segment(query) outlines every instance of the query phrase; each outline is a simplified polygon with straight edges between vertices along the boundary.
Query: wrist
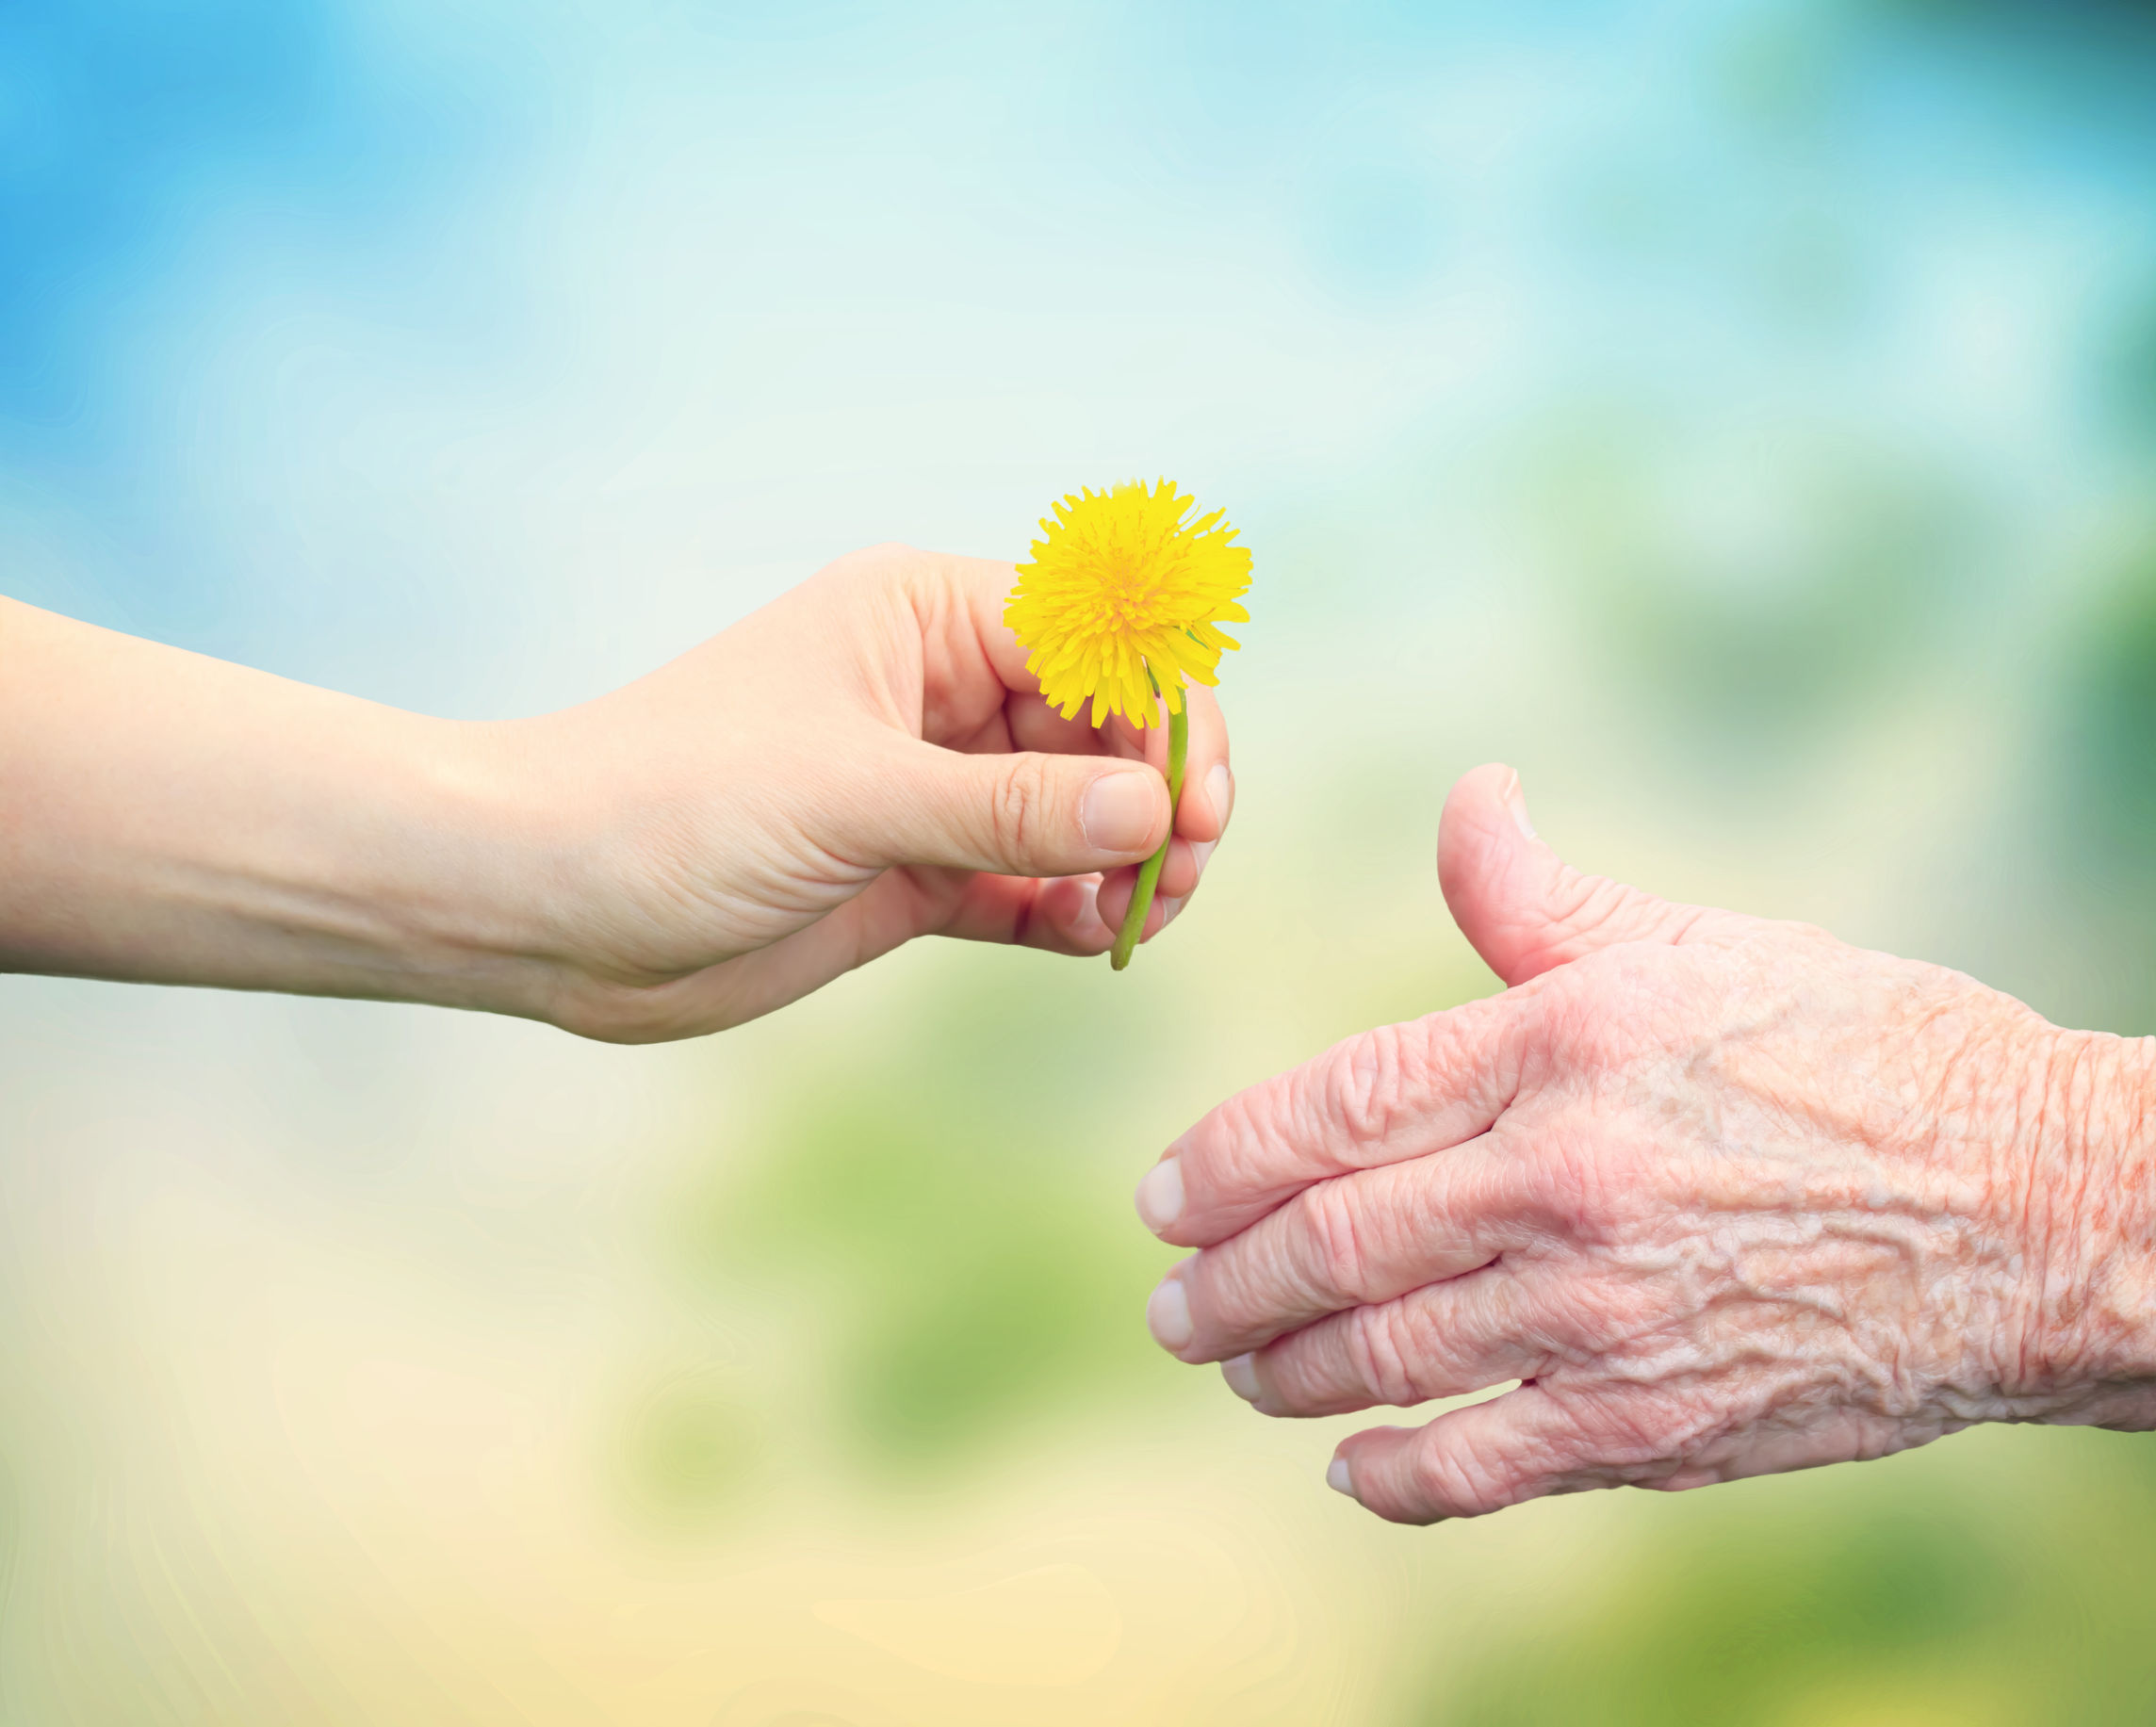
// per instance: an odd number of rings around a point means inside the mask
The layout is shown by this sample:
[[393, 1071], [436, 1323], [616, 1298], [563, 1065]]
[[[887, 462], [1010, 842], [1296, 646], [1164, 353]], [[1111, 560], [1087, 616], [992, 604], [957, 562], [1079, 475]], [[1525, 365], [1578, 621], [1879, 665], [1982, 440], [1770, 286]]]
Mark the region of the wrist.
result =
[[[602, 710], [596, 704], [537, 718], [477, 726], [449, 762], [448, 790], [472, 829], [482, 834], [482, 916], [465, 929], [482, 961], [474, 969], [491, 994], [477, 1005], [543, 1020], [585, 1036], [611, 1041], [641, 1041], [679, 1034], [664, 986], [756, 942], [734, 938], [720, 918], [703, 916], [687, 940], [677, 925], [693, 911], [700, 888], [687, 859], [712, 865], [711, 847], [668, 791], [667, 777], [643, 752], [622, 753], [615, 726], [594, 723]], [[726, 774], [707, 763], [691, 780], [708, 796]]]
[[406, 742], [400, 770], [385, 796], [387, 833], [400, 837], [380, 853], [374, 880], [361, 886], [356, 898], [374, 908], [384, 925], [375, 936], [412, 1000], [547, 1018], [564, 967], [560, 908], [570, 897], [577, 832], [551, 795], [544, 762], [509, 725], [429, 720]]
[[2024, 1389], [2042, 1399], [2045, 1420], [2132, 1428], [2156, 1427], [2156, 1038], [2129, 1039], [2098, 1033], [2052, 1031], [2035, 1080], [2034, 1143], [2030, 1147], [2023, 1237], [2029, 1344], [2022, 1352]]

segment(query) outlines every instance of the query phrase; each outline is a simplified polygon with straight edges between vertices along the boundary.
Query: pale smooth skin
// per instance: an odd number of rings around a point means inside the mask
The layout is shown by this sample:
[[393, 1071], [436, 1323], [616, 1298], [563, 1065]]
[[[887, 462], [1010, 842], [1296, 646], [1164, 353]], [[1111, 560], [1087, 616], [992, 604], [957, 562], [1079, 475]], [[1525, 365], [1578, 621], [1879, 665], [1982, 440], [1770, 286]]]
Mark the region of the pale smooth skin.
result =
[[[481, 725], [425, 718], [94, 627], [0, 598], [0, 969], [426, 1002], [527, 1016], [598, 1039], [645, 1042], [716, 1031], [772, 1010], [918, 936], [939, 934], [1093, 956], [1108, 950], [1141, 862], [1169, 829], [1165, 729], [1060, 719], [1043, 701], [1000, 613], [1015, 578], [1011, 565], [882, 546], [848, 557], [665, 667], [604, 698], [540, 718]], [[1209, 693], [1193, 691], [1186, 785], [1148, 936], [1181, 910], [1224, 829], [1233, 799], [1224, 724]]]
[[1447, 800], [1439, 844], [1441, 886], [1462, 932], [1508, 986], [1504, 994], [1361, 1036], [1220, 1106], [1176, 1143], [1139, 1186], [1139, 1213], [1165, 1240], [1202, 1250], [1171, 1272], [1148, 1305], [1155, 1338], [1184, 1361], [1221, 1362], [1230, 1386], [1267, 1415], [1315, 1416], [1462, 1394], [1517, 1380], [1520, 1386], [1414, 1427], [1374, 1427], [1339, 1446], [1327, 1478], [1383, 1518], [1413, 1523], [1484, 1513], [1539, 1495], [1625, 1484], [1672, 1489], [1895, 1452], [1986, 1420], [2156, 1427], [2156, 1042], [2066, 1030], [1958, 972], [1849, 947], [1817, 928], [1674, 904], [1568, 868], [1535, 834], [1509, 769], [1470, 773]]

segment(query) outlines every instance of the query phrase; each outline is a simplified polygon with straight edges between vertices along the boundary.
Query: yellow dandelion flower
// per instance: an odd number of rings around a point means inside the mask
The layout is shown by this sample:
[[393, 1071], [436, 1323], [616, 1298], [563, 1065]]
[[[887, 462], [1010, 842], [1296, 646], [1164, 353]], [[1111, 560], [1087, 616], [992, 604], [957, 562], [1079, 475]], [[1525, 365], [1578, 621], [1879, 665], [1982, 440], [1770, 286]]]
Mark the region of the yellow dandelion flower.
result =
[[[1196, 500], [1164, 479], [1150, 488], [1135, 480], [1099, 495], [1088, 489], [1056, 501], [1027, 562], [1017, 565], [1018, 582], [1004, 612], [1047, 700], [1069, 719], [1089, 701], [1092, 726], [1117, 712], [1141, 726], [1159, 725], [1165, 703], [1168, 734], [1166, 776], [1171, 811], [1179, 810], [1189, 741], [1185, 679], [1213, 686], [1221, 652], [1239, 646], [1217, 625], [1250, 618], [1237, 599], [1249, 589], [1251, 559], [1219, 512], [1191, 521]], [[1124, 969], [1140, 939], [1169, 847], [1166, 838], [1141, 866], [1110, 957], [1115, 969]]]
[[1213, 686], [1221, 651], [1238, 646], [1217, 625], [1249, 620], [1237, 600], [1250, 587], [1250, 558], [1218, 511], [1190, 522], [1196, 500], [1164, 479], [1151, 488], [1134, 480], [1099, 494], [1087, 489], [1056, 502], [1019, 575], [1004, 618], [1029, 652], [1026, 668], [1037, 678], [1047, 700], [1068, 719], [1090, 701], [1090, 723], [1098, 727], [1112, 711], [1142, 726], [1161, 724], [1161, 702], [1170, 715], [1181, 713], [1185, 678]]

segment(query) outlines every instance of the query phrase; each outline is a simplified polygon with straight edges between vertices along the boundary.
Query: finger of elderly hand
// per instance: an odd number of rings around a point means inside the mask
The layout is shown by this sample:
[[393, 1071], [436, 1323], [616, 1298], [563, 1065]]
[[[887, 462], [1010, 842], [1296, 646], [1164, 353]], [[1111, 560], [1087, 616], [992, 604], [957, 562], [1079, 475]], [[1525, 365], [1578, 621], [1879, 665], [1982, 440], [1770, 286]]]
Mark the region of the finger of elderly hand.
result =
[[1522, 1278], [1501, 1263], [1413, 1291], [1393, 1300], [1341, 1312], [1224, 1365], [1229, 1384], [1263, 1413], [1298, 1418], [1336, 1414], [1384, 1405], [1407, 1407], [1436, 1397], [1462, 1395], [1513, 1379], [1531, 1378], [1546, 1365], [1550, 1353], [1534, 1339], [1544, 1321], [1535, 1294]]
[[1602, 1483], [1583, 1476], [1577, 1466], [1587, 1441], [1570, 1409], [1540, 1386], [1525, 1385], [1493, 1399], [1446, 1413], [1420, 1427], [1380, 1427], [1352, 1436], [1338, 1448], [1327, 1480], [1380, 1516], [1391, 1522], [1424, 1524], [1451, 1518], [1481, 1515], [1554, 1491]]
[[1191, 1320], [1190, 1341], [1172, 1351], [1187, 1361], [1215, 1360], [1258, 1347], [1329, 1314], [1379, 1302], [1481, 1268], [1508, 1250], [1522, 1248], [1547, 1232], [1535, 1222], [1530, 1160], [1489, 1152], [1485, 1138], [1417, 1160], [1316, 1182], [1241, 1232], [1207, 1248], [1178, 1269]]
[[1527, 1057], [1531, 1008], [1527, 998], [1508, 994], [1354, 1036], [1303, 1066], [1257, 1085], [1218, 1106], [1179, 1140], [1140, 1183], [1136, 1202], [1142, 1219], [1165, 1240], [1203, 1246], [1225, 1239], [1318, 1180], [1446, 1150], [1490, 1129], [1516, 1095]]
[[1441, 822], [1438, 862], [1441, 888], [1462, 934], [1501, 979], [1512, 986], [1614, 945], [1634, 942], [1680, 943], [1722, 924], [1724, 914], [1668, 902], [1630, 886], [1574, 870], [1534, 833], [1516, 774], [1503, 764], [1487, 764], [1462, 776], [1447, 797]]

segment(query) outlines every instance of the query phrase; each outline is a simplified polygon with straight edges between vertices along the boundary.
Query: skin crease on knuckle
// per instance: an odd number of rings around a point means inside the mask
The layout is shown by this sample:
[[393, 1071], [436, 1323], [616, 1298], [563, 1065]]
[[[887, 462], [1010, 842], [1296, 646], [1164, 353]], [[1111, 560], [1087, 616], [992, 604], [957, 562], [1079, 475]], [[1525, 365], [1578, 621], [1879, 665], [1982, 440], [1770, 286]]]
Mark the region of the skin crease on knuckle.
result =
[[1429, 1393], [1422, 1364], [1429, 1354], [1411, 1309], [1397, 1303], [1354, 1310], [1346, 1335], [1347, 1349], [1356, 1378], [1374, 1402], [1403, 1408], [1422, 1401]]
[[1012, 757], [998, 772], [995, 796], [989, 815], [997, 850], [1004, 855], [1018, 857], [1028, 855], [1045, 823], [1045, 795], [1039, 763], [1030, 757]]
[[[1170, 1149], [1180, 1162], [1184, 1207], [1177, 1219], [1162, 1227], [1163, 1238], [1188, 1246], [1206, 1246], [1248, 1226], [1310, 1184], [1345, 1169], [1406, 1160], [1475, 1132], [1477, 1123], [1460, 1124], [1480, 1105], [1456, 1097], [1446, 1070], [1472, 1063], [1474, 1035], [1462, 1029], [1460, 1008], [1352, 1036], [1283, 1074], [1229, 1098]], [[1504, 1037], [1494, 1040], [1493, 1064], [1506, 1079], [1530, 1060], [1532, 1042], [1522, 1005], [1539, 993], [1539, 984], [1511, 991]], [[1493, 1116], [1503, 1099], [1488, 1104]]]
[[1355, 1203], [1351, 1191], [1339, 1181], [1323, 1181], [1305, 1191], [1295, 1203], [1305, 1236], [1314, 1244], [1315, 1295], [1325, 1300], [1364, 1300], [1373, 1294], [1366, 1271], [1374, 1257], [1370, 1232], [1387, 1229], [1388, 1219], [1381, 1215], [1370, 1215]]
[[1315, 1113], [1346, 1140], [1347, 1162], [1355, 1166], [1390, 1155], [1384, 1149], [1403, 1132], [1413, 1133], [1429, 1115], [1429, 1101], [1445, 1094], [1444, 1077], [1432, 1045], [1443, 1037], [1442, 1015], [1379, 1027], [1336, 1045], [1310, 1072], [1310, 1083], [1299, 1100], [1303, 1111]]
[[[2054, 1420], [2150, 1426], [2147, 1391], [2093, 1369], [2145, 1323], [2140, 1284], [2106, 1277], [2101, 1244], [2118, 1238], [2122, 1202], [2103, 1163], [2056, 1130], [2098, 1086], [2091, 1066], [2150, 1059], [2148, 1047], [2059, 1033], [2018, 1003], [1951, 970], [1854, 950], [1805, 927], [1760, 924], [1736, 941], [1609, 950], [1551, 974], [1548, 1077], [1500, 1125], [1495, 1137], [1533, 1163], [1555, 1237], [1544, 1265], [1550, 1364], [1534, 1383], [1573, 1415], [1583, 1449], [1575, 1463], [1508, 1481], [1438, 1446], [1417, 1460], [1434, 1505], [1480, 1509], [1524, 1495], [1625, 1482], [1677, 1490], [1752, 1474], [1884, 1456], [1984, 1421]], [[1385, 1402], [1413, 1402], [1422, 1385], [1413, 1332], [1375, 1316], [1354, 1332], [1361, 1372]], [[1365, 1091], [1357, 1128], [1380, 1119]]]

